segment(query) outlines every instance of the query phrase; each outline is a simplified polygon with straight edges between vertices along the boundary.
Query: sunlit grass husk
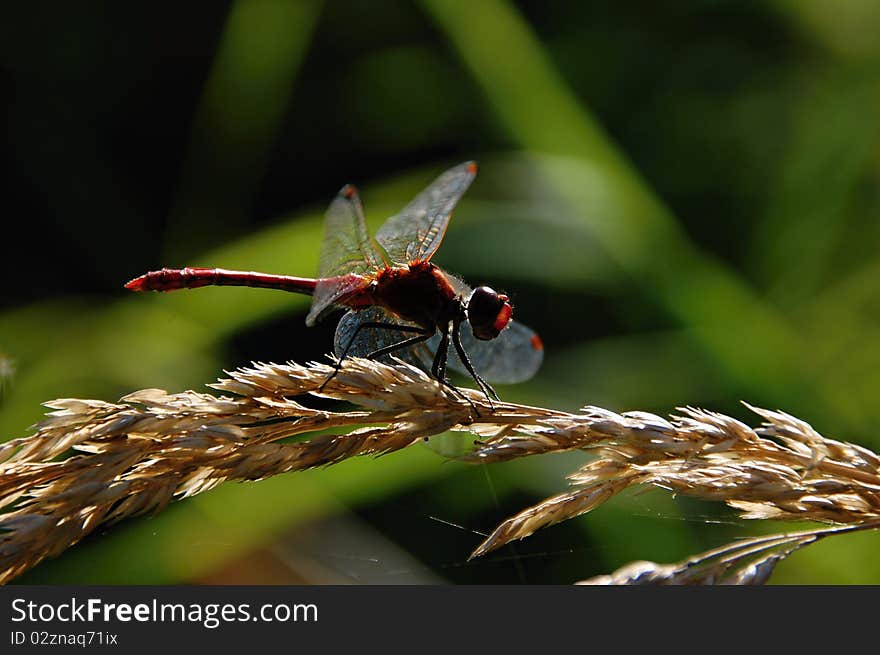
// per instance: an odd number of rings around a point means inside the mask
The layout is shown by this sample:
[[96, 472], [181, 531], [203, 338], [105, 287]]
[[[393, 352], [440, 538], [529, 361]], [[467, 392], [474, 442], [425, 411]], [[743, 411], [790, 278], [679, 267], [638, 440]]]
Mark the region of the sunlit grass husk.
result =
[[[45, 558], [55, 556], [99, 527], [134, 515], [159, 512], [173, 500], [195, 495], [230, 480], [257, 480], [282, 473], [330, 465], [355, 456], [389, 453], [448, 430], [471, 431], [477, 438], [475, 449], [464, 460], [494, 462], [551, 452], [581, 450], [595, 455], [570, 477], [573, 488], [524, 510], [501, 524], [472, 554], [476, 557], [551, 524], [588, 512], [631, 486], [650, 485], [701, 498], [726, 502], [748, 518], [801, 519], [865, 529], [876, 528], [880, 519], [880, 457], [854, 444], [824, 438], [806, 423], [784, 413], [752, 408], [765, 421], [758, 429], [717, 413], [687, 408], [669, 419], [641, 412], [617, 413], [589, 406], [577, 414], [495, 401], [467, 389], [462, 397], [416, 368], [401, 364], [390, 366], [353, 358], [321, 389], [333, 369], [326, 364], [258, 364], [232, 372], [212, 387], [224, 395], [188, 392], [173, 394], [151, 388], [130, 394], [114, 404], [95, 400], [61, 399], [46, 404], [53, 410], [32, 435], [0, 445], [0, 545], [0, 581], [7, 582]], [[743, 574], [736, 558], [700, 577], [693, 562], [666, 568], [652, 564], [649, 577], [693, 581], [737, 579], [729, 571], [739, 571], [743, 582], [759, 580], [778, 561], [816, 537], [785, 538], [742, 557], [757, 569]], [[309, 395], [348, 401], [354, 409], [324, 410], [309, 408], [296, 399]], [[615, 580], [645, 580], [644, 564], [617, 574]], [[701, 570], [714, 553], [696, 560]]]

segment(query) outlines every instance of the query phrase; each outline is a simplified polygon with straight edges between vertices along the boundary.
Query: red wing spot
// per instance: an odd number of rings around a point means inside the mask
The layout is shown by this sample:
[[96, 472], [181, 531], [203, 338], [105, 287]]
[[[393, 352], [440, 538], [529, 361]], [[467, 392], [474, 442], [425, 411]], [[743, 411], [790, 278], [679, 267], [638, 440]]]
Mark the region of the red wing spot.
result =
[[540, 337], [535, 333], [530, 340], [531, 345], [534, 350], [540, 351], [544, 349], [543, 343]]
[[476, 175], [478, 171], [478, 166], [476, 162], [470, 162], [467, 166], [467, 172], [473, 175]]
[[342, 194], [346, 199], [351, 199], [357, 195], [357, 188], [353, 185], [349, 184], [344, 186], [342, 190]]

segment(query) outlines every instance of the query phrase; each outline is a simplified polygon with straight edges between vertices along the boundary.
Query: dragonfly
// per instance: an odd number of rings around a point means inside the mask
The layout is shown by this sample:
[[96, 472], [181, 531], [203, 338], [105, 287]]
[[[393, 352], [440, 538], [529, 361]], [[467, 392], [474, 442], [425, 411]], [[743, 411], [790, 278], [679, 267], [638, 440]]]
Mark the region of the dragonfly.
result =
[[535, 374], [543, 361], [543, 343], [533, 330], [513, 320], [513, 308], [509, 296], [484, 285], [473, 289], [431, 262], [445, 234], [453, 210], [477, 174], [477, 163], [469, 161], [447, 170], [412, 200], [402, 211], [388, 219], [371, 239], [357, 189], [352, 185], [343, 186], [327, 210], [317, 278], [308, 278], [215, 268], [163, 269], [146, 273], [126, 283], [125, 288], [136, 291], [169, 291], [210, 286], [243, 286], [274, 289], [313, 296], [305, 324], [312, 326], [339, 308], [347, 310], [338, 323], [334, 339], [336, 364], [325, 385], [338, 373], [346, 357], [355, 356], [389, 362], [393, 356], [424, 369], [440, 383], [461, 394], [448, 378], [448, 368], [471, 377], [488, 400], [500, 398], [489, 382], [509, 384], [525, 381]]

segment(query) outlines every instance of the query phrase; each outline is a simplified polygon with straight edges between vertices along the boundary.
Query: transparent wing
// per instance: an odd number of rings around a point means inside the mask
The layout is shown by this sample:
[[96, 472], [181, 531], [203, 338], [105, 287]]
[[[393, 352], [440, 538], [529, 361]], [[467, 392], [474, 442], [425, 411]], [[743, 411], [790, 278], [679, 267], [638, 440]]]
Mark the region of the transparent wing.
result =
[[[538, 335], [531, 329], [515, 321], [511, 321], [502, 333], [494, 339], [487, 341], [475, 339], [469, 323], [462, 323], [461, 328], [461, 343], [476, 371], [490, 383], [511, 384], [526, 381], [535, 375], [543, 360], [543, 345]], [[470, 375], [459, 358], [454, 348], [450, 346], [448, 366], [454, 370], [465, 375]], [[427, 342], [432, 352], [436, 349], [440, 339], [439, 334]]]
[[[468, 323], [461, 325], [461, 336], [462, 344], [477, 372], [489, 382], [511, 384], [525, 381], [534, 375], [543, 361], [543, 345], [535, 332], [526, 326], [513, 321], [495, 340], [486, 341], [476, 340]], [[340, 356], [362, 322], [386, 322], [404, 325], [415, 325], [400, 320], [379, 307], [370, 307], [362, 310], [351, 310], [342, 317], [336, 331], [334, 342], [334, 352]], [[382, 329], [362, 329], [347, 354], [353, 356], [364, 357], [380, 349], [412, 337], [412, 333]], [[395, 352], [393, 356], [429, 372], [441, 337], [439, 333], [427, 341]], [[447, 366], [464, 375], [470, 375], [450, 344]], [[387, 363], [392, 363], [391, 354], [378, 359]]]
[[318, 280], [309, 314], [305, 322], [311, 326], [328, 311], [341, 298], [362, 286], [365, 274], [374, 272], [380, 265], [380, 258], [369, 238], [362, 205], [356, 189], [350, 184], [341, 189], [329, 207], [325, 217], [324, 234], [319, 259]]
[[349, 274], [336, 277], [326, 278], [320, 278], [317, 282], [310, 310], [306, 318], [306, 324], [311, 327], [334, 310], [337, 306], [344, 305], [344, 299], [364, 289], [366, 285], [370, 283], [370, 278], [355, 274]]
[[418, 260], [429, 260], [438, 248], [443, 238], [451, 215], [460, 197], [470, 185], [476, 175], [477, 167], [474, 162], [466, 162], [447, 171], [441, 175], [398, 214], [389, 218], [376, 234], [376, 240], [396, 264], [404, 264]]
[[329, 278], [354, 273], [362, 273], [374, 270], [380, 266], [381, 260], [369, 238], [362, 205], [356, 189], [353, 185], [346, 185], [339, 192], [330, 205], [325, 216], [324, 235], [320, 252], [318, 278]]
[[[383, 322], [411, 326], [416, 325], [401, 320], [376, 305], [364, 309], [348, 311], [341, 319], [336, 330], [334, 340], [334, 353], [340, 357], [360, 324], [366, 322]], [[387, 329], [361, 329], [348, 352], [348, 356], [364, 357], [377, 350], [415, 336], [413, 333]], [[396, 351], [393, 356], [429, 372], [435, 351], [423, 343]], [[388, 364], [393, 363], [391, 354], [377, 359]]]

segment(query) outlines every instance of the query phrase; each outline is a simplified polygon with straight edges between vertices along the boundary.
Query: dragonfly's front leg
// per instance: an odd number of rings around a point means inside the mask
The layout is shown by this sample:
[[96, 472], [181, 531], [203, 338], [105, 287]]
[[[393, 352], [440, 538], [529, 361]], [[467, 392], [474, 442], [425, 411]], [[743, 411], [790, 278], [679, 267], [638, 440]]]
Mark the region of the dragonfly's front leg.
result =
[[475, 381], [486, 396], [491, 406], [492, 404], [492, 398], [500, 400], [499, 396], [492, 386], [479, 375], [474, 368], [467, 353], [461, 344], [460, 335], [460, 322], [453, 323], [452, 336], [453, 343], [459, 358]]
[[458, 396], [468, 403], [478, 418], [480, 416], [479, 411], [476, 407], [471, 399], [453, 384], [449, 380], [446, 375], [448, 356], [449, 338], [449, 329], [450, 325], [447, 324], [441, 328], [442, 336], [435, 355], [431, 370], [431, 375], [440, 382], [440, 384], [450, 389]]

